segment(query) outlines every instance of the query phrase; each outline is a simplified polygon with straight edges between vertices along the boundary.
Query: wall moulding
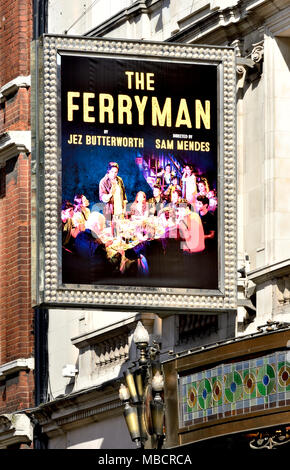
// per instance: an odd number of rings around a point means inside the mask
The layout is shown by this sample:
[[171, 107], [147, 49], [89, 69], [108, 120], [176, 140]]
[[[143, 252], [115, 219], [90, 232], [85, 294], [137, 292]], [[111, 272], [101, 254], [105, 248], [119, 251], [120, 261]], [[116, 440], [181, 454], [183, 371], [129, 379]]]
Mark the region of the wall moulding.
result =
[[17, 156], [21, 153], [30, 154], [31, 150], [31, 135], [30, 131], [7, 131], [0, 135], [0, 164], [13, 157]]
[[72, 429], [83, 426], [86, 423], [93, 423], [101, 419], [105, 416], [106, 418], [121, 415], [122, 411], [122, 406], [118, 394], [119, 383], [114, 380], [97, 387], [92, 387], [88, 392], [80, 391], [73, 393], [68, 397], [63, 397], [41, 405], [31, 411], [29, 415], [40, 423], [44, 432], [50, 437], [63, 434], [64, 430]]
[[30, 444], [33, 440], [33, 426], [29, 418], [26, 414], [22, 413], [16, 413], [12, 414], [4, 414], [0, 415], [0, 449], [5, 449], [14, 444], [20, 444], [25, 443]]
[[4, 85], [0, 88], [0, 102], [3, 102], [8, 99], [16, 93], [19, 89], [20, 88], [30, 88], [31, 84], [31, 77], [29, 76], [19, 76]]

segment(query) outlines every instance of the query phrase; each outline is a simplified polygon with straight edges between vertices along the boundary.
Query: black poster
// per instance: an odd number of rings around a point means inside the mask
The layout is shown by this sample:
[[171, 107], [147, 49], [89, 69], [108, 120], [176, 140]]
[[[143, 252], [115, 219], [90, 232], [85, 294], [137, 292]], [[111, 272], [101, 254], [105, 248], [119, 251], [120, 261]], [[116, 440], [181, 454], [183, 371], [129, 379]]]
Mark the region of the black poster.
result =
[[218, 289], [218, 203], [217, 166], [218, 162], [217, 91], [217, 65], [115, 58], [61, 55], [61, 125], [62, 193], [61, 222], [62, 226], [62, 280], [64, 284], [212, 289]]

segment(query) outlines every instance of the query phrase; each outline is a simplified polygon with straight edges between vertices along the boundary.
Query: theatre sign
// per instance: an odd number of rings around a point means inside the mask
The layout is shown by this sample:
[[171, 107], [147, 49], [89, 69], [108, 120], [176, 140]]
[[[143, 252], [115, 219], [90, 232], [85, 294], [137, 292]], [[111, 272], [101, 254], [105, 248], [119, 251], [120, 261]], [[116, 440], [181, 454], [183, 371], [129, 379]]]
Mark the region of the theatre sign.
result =
[[39, 167], [38, 180], [39, 234], [38, 240], [39, 260], [39, 303], [134, 307], [161, 309], [189, 309], [222, 311], [236, 309], [236, 234], [235, 111], [235, 54], [233, 48], [165, 43], [159, 43], [45, 35], [39, 43], [38, 130], [41, 144], [38, 150]]

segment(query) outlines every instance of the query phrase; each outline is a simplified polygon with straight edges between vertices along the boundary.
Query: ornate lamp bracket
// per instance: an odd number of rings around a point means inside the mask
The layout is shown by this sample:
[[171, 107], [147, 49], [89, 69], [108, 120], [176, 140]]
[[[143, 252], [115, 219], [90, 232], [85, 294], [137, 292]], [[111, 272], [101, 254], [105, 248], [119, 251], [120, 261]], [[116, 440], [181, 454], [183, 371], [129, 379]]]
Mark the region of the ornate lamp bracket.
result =
[[165, 436], [164, 407], [163, 390], [164, 392], [164, 378], [162, 372], [162, 366], [160, 362], [160, 344], [154, 340], [152, 346], [149, 346], [149, 334], [140, 321], [138, 323], [133, 335], [133, 340], [139, 351], [139, 358], [131, 364], [124, 373], [126, 385], [121, 384], [119, 392], [120, 400], [125, 404], [124, 415], [131, 438], [136, 443], [137, 447], [145, 448], [145, 444], [147, 440], [146, 448], [154, 448], [161, 449]]
[[261, 62], [262, 62], [264, 55], [264, 41], [260, 41], [260, 42], [253, 44], [253, 48], [251, 54], [251, 58], [254, 63], [257, 64]]
[[243, 88], [245, 83], [246, 76], [248, 75], [248, 80], [252, 81], [260, 77], [262, 70], [262, 66], [264, 54], [264, 41], [260, 41], [260, 42], [253, 44], [253, 48], [250, 54], [246, 57], [240, 57], [242, 56], [237, 57], [237, 64], [236, 71], [238, 75], [237, 85], [237, 89]]

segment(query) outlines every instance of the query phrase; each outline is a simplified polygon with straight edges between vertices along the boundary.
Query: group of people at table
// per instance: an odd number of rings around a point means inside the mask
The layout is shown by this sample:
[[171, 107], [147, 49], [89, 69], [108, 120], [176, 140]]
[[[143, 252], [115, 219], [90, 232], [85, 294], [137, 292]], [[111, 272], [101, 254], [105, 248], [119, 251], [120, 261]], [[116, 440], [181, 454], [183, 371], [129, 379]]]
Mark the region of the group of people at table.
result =
[[148, 201], [145, 192], [138, 190], [134, 202], [128, 203], [124, 182], [119, 175], [119, 166], [117, 162], [109, 162], [106, 175], [99, 182], [99, 197], [103, 210], [90, 210], [88, 198], [83, 194], [75, 195], [73, 203], [64, 200], [61, 213], [62, 225], [63, 268], [69, 274], [65, 282], [72, 278], [70, 269], [78, 269], [77, 277], [81, 283], [96, 283], [100, 280], [123, 276], [162, 276], [164, 272], [170, 273], [170, 268], [177, 269], [175, 265], [191, 255], [214, 249], [216, 250], [216, 212], [217, 202], [214, 191], [210, 191], [206, 178], [198, 180], [189, 164], [185, 166], [180, 184], [176, 175], [172, 174], [170, 165], [160, 172], [152, 189], [153, 195]]

